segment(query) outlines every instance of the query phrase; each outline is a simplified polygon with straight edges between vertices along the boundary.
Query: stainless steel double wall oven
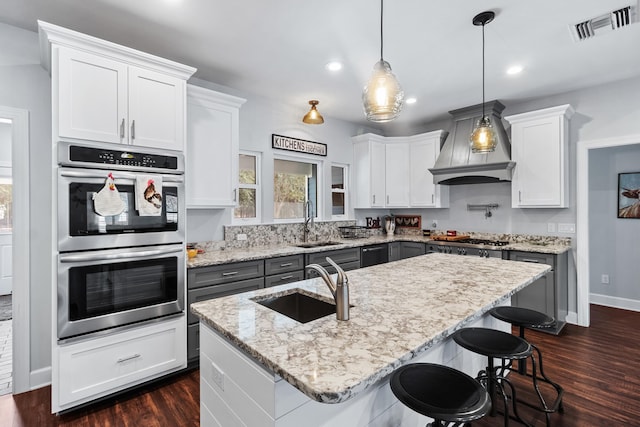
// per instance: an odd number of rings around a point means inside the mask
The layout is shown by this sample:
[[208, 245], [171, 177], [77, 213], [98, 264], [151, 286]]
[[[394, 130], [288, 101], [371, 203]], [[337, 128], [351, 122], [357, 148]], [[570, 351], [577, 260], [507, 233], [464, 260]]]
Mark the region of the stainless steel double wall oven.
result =
[[[58, 148], [58, 253], [57, 322], [58, 340], [100, 332], [130, 324], [173, 315], [184, 312], [185, 275], [185, 254], [184, 249], [185, 227], [184, 163], [182, 153], [107, 144], [59, 142]], [[139, 176], [161, 183], [161, 206], [159, 215], [141, 217], [136, 207], [136, 180]], [[94, 207], [93, 195], [102, 190], [110, 173], [125, 207], [120, 214], [107, 216], [99, 215]]]

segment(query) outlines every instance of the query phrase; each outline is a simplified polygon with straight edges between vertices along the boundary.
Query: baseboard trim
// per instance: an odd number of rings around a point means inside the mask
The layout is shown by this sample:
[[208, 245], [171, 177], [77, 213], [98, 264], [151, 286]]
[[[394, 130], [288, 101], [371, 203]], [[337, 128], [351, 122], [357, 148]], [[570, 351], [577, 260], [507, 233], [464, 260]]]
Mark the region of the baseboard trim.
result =
[[33, 390], [44, 387], [51, 384], [51, 367], [44, 368], [38, 369], [30, 372], [30, 390]]
[[598, 294], [590, 293], [590, 303], [615, 308], [630, 310], [640, 312], [640, 300], [635, 300], [626, 298], [616, 297]]

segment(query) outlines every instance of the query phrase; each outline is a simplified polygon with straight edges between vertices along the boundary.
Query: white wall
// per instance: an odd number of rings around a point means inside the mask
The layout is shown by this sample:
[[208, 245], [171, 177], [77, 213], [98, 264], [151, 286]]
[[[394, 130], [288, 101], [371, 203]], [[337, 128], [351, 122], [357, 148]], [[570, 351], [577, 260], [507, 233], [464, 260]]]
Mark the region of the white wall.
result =
[[[247, 99], [240, 110], [240, 149], [262, 153], [262, 223], [273, 223], [273, 156], [295, 156], [303, 160], [322, 161], [323, 186], [327, 191], [322, 192], [320, 219], [326, 220], [331, 218], [330, 176], [332, 163], [351, 163], [353, 151], [350, 137], [362, 133], [373, 132], [373, 129], [360, 127], [344, 121], [330, 117], [323, 113], [321, 101], [318, 108], [325, 118], [325, 123], [321, 125], [309, 125], [302, 123], [301, 119], [309, 108], [307, 101], [302, 101], [299, 107], [285, 106], [261, 97], [228, 88], [192, 77], [189, 83]], [[213, 209], [209, 210], [188, 210], [187, 242], [223, 240], [223, 225], [231, 225], [232, 209]], [[272, 133], [327, 144], [327, 157], [299, 154], [271, 148]]]
[[[36, 33], [0, 23], [0, 101], [0, 105], [29, 110], [30, 152], [30, 204], [32, 208], [29, 213], [30, 235], [30, 270], [31, 284], [14, 283], [13, 286], [30, 286], [30, 337], [31, 355], [29, 355], [31, 372], [49, 367], [51, 363], [50, 332], [52, 282], [51, 277], [51, 181], [51, 89], [50, 78], [40, 64], [38, 38]], [[12, 165], [16, 170], [21, 165]]]
[[[589, 222], [590, 244], [590, 293], [599, 295], [634, 300], [640, 305], [640, 284], [636, 268], [639, 259], [638, 240], [640, 233], [640, 219], [617, 219], [618, 193], [618, 173], [633, 172], [640, 172], [640, 144], [627, 146], [592, 150], [589, 155]], [[601, 277], [604, 273], [609, 275], [610, 284], [601, 284]]]

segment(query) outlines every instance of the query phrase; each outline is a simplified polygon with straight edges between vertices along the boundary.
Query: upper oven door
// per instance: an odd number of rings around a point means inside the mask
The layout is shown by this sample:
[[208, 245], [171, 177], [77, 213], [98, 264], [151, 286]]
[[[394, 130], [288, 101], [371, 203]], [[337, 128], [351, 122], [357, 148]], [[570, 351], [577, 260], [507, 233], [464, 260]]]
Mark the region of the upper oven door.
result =
[[[143, 176], [162, 177], [162, 207], [160, 216], [140, 216], [135, 205], [135, 184], [136, 174], [130, 172], [89, 169], [67, 168], [60, 167], [58, 179], [58, 251], [63, 252], [96, 249], [113, 248], [174, 243], [183, 243], [185, 236], [185, 216], [184, 175], [161, 174], [163, 175], [145, 173]], [[121, 214], [112, 216], [100, 216], [94, 210], [93, 195], [104, 187], [107, 177], [112, 171], [116, 187], [126, 207]]]

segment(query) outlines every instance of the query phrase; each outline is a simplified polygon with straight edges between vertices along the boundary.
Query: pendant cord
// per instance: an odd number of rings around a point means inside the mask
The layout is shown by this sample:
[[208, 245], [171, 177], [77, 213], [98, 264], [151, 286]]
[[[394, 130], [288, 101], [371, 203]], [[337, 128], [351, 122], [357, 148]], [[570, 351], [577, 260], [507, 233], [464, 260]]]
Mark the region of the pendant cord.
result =
[[380, 54], [380, 61], [383, 61], [383, 0], [381, 0], [381, 9], [380, 28], [380, 37], [381, 41]]
[[485, 118], [485, 22], [482, 25], [482, 122]]

